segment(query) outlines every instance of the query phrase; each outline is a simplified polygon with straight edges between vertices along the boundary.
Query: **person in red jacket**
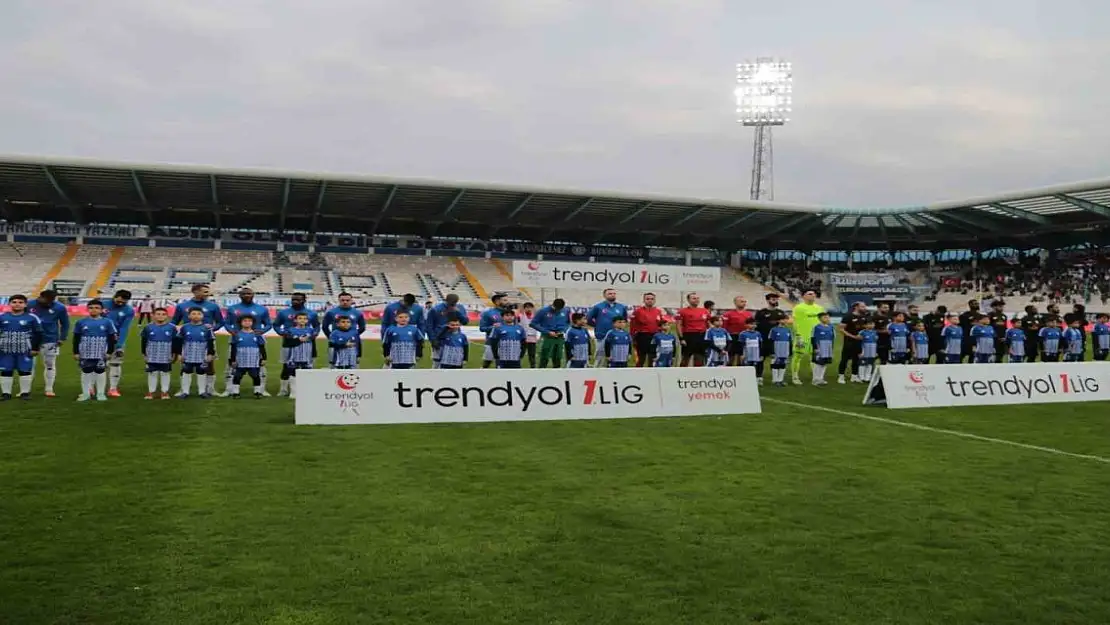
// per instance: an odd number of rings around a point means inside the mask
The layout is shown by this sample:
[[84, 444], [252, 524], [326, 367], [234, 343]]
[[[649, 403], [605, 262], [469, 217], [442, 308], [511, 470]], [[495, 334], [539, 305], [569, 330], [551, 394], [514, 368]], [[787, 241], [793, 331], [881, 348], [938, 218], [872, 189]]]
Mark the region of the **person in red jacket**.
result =
[[660, 308], [656, 307], [656, 294], [648, 292], [643, 295], [643, 304], [633, 311], [631, 317], [631, 331], [636, 351], [636, 367], [644, 367], [645, 363], [649, 365], [654, 359], [654, 347], [653, 338], [655, 334], [659, 332], [665, 319], [665, 312]]
[[696, 366], [703, 366], [706, 350], [705, 337], [711, 312], [700, 305], [700, 296], [696, 293], [689, 293], [686, 298], [688, 304], [678, 310], [678, 329], [682, 347], [680, 366], [688, 367], [692, 357]]
[[742, 363], [743, 355], [743, 345], [739, 338], [739, 334], [747, 329], [747, 322], [755, 316], [747, 308], [747, 300], [742, 296], [736, 296], [734, 300], [734, 308], [722, 314], [723, 327], [729, 334], [731, 338], [730, 345], [732, 351], [730, 361], [733, 366], [738, 366]]

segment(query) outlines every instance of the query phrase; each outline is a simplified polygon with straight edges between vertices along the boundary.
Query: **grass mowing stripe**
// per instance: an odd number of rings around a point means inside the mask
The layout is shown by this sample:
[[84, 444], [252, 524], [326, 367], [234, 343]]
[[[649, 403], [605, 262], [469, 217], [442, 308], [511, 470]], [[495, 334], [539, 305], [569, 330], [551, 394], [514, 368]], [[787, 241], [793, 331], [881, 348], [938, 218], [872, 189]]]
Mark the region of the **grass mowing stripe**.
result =
[[988, 442], [1047, 453], [1110, 464], [1110, 458], [1093, 455], [1075, 453], [1054, 448], [1029, 444], [954, 430], [940, 428], [892, 419], [802, 403], [763, 396], [760, 401], [765, 401], [802, 408], [822, 411], [830, 413], [925, 431], [950, 435], [979, 441]]

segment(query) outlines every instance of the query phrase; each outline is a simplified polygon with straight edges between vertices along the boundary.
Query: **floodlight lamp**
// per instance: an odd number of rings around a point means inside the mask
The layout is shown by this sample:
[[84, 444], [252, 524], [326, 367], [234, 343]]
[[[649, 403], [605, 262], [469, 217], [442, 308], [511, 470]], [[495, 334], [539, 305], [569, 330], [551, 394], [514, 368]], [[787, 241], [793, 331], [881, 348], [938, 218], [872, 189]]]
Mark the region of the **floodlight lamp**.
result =
[[734, 91], [740, 121], [747, 125], [780, 125], [786, 122], [785, 113], [790, 112], [792, 105], [792, 63], [773, 59], [759, 59], [755, 62], [748, 62], [737, 64], [737, 86]]

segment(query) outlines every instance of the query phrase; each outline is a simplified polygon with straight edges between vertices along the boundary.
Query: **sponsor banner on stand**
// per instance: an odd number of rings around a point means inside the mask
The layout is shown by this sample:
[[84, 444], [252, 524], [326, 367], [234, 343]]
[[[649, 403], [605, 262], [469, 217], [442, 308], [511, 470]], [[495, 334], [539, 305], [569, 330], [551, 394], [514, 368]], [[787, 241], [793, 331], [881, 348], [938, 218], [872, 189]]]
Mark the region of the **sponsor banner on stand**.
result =
[[297, 372], [296, 424], [338, 425], [633, 418], [696, 415], [759, 413], [761, 408], [754, 371], [746, 367], [617, 369], [433, 370], [307, 370]]
[[887, 406], [893, 409], [985, 405], [1110, 401], [1110, 364], [1101, 362], [1080, 362], [1076, 363], [1059, 363], [936, 365], [909, 366], [905, 365], [882, 365], [868, 390], [867, 399], [884, 393]]
[[720, 287], [720, 268], [667, 265], [565, 262], [557, 261], [519, 261], [513, 261], [513, 285], [520, 287], [591, 289], [607, 288], [667, 291], [717, 291]]

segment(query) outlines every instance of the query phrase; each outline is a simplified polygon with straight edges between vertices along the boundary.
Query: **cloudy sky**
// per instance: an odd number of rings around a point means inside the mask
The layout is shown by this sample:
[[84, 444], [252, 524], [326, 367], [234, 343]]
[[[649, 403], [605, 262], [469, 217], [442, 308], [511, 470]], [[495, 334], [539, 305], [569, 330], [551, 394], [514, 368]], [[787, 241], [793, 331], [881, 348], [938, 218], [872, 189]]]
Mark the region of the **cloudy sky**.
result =
[[789, 58], [795, 67], [795, 110], [791, 125], [776, 132], [776, 200], [834, 205], [903, 205], [1110, 175], [1110, 40], [1104, 35], [1110, 8], [1106, 0], [851, 0], [453, 0], [5, 0], [0, 39], [0, 152], [348, 172], [736, 198], [748, 196], [752, 133], [734, 123], [734, 63], [763, 54]]

